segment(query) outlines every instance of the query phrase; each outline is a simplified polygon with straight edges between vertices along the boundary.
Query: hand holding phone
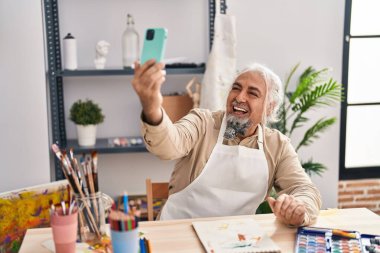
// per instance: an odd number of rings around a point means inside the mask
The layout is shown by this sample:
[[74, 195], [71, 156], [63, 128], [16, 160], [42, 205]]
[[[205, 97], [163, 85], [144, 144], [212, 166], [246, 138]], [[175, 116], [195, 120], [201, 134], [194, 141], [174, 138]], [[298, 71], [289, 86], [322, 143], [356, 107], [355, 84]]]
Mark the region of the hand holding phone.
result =
[[158, 62], [161, 62], [163, 59], [165, 51], [165, 47], [168, 33], [167, 29], [163, 28], [150, 28], [146, 30], [143, 47], [141, 59], [141, 64], [143, 64], [147, 61], [151, 59], [155, 59], [157, 63]]

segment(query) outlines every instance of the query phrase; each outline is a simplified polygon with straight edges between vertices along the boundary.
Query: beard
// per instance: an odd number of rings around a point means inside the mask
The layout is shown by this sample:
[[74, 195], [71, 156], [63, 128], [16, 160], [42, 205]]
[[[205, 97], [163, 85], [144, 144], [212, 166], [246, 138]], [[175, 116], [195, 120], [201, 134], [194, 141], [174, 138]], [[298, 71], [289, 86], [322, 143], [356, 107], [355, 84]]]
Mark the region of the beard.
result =
[[248, 129], [252, 124], [251, 120], [248, 118], [239, 118], [231, 114], [227, 114], [227, 124], [226, 129], [224, 134], [224, 138], [228, 140], [231, 140], [235, 138], [239, 135], [244, 136]]

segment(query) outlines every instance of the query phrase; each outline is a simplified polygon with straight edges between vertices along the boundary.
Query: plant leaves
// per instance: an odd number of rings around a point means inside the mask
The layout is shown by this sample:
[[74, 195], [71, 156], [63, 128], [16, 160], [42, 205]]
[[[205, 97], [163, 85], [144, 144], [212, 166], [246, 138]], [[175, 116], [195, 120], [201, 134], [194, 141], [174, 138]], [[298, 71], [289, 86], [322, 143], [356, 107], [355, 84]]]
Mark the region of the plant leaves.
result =
[[314, 174], [319, 176], [323, 175], [321, 174], [327, 170], [327, 167], [324, 165], [320, 163], [314, 162], [313, 163], [312, 158], [311, 158], [306, 162], [301, 162], [301, 164], [307, 174], [310, 176]]
[[291, 135], [293, 131], [297, 128], [303, 126], [308, 120], [309, 122], [309, 118], [302, 116], [304, 114], [300, 113], [299, 113], [295, 119], [293, 121], [291, 128], [289, 132], [289, 135]]
[[[256, 211], [256, 214], [261, 214], [272, 213], [272, 209], [270, 207], [268, 202], [267, 201], [263, 201], [259, 206]], [[274, 198], [278, 198], [277, 197], [276, 191], [272, 188], [269, 195]]]
[[323, 132], [332, 125], [336, 122], [336, 118], [334, 117], [326, 119], [324, 118], [319, 119], [315, 124], [306, 131], [303, 138], [296, 148], [296, 151], [298, 151], [300, 147], [310, 145], [314, 140], [319, 138], [319, 136], [318, 134]]
[[256, 214], [263, 214], [272, 213], [272, 211], [268, 202], [267, 201], [263, 201], [265, 202], [262, 202], [259, 206], [256, 211]]
[[[296, 85], [295, 91], [288, 91], [288, 86], [297, 69], [299, 68], [300, 64], [298, 64], [292, 68], [290, 73], [285, 82], [285, 87], [283, 96], [284, 100], [282, 105], [280, 107], [279, 114], [280, 120], [274, 124], [271, 125], [289, 137], [295, 129], [305, 125], [310, 119], [304, 115], [314, 107], [325, 106], [330, 106], [343, 99], [343, 92], [342, 85], [327, 76], [329, 69], [325, 68], [320, 70], [316, 70], [312, 67], [308, 67], [300, 76]], [[319, 120], [305, 132], [303, 138], [295, 150], [297, 151], [303, 146], [311, 145], [319, 136], [325, 130], [335, 123], [336, 119], [335, 118], [325, 119], [323, 118]], [[327, 169], [323, 164], [313, 162], [311, 158], [309, 161], [302, 164], [305, 170], [309, 175], [314, 174], [320, 175]], [[291, 128], [288, 130], [288, 125]]]
[[301, 75], [299, 79], [299, 82], [291, 98], [289, 99], [291, 103], [293, 103], [304, 94], [308, 92], [313, 89], [315, 85], [321, 82], [321, 80], [324, 80], [324, 77], [328, 70], [328, 68], [325, 68], [321, 70], [317, 71], [313, 68], [312, 67], [308, 67]]
[[95, 124], [95, 125], [103, 122], [105, 117], [102, 113], [102, 109], [100, 108], [98, 104], [95, 103], [91, 100], [87, 99], [83, 101], [79, 99], [79, 100], [73, 103], [70, 109], [70, 120], [72, 120], [75, 124], [82, 125], [88, 125]]
[[329, 81], [321, 85], [317, 86], [309, 92], [302, 95], [297, 102], [293, 104], [292, 109], [294, 111], [299, 111], [303, 113], [312, 107], [317, 106], [324, 106], [322, 105], [328, 106], [333, 104], [341, 100], [341, 96], [342, 88], [341, 84], [338, 83], [331, 78]]
[[293, 75], [298, 68], [300, 64], [301, 63], [299, 63], [295, 65], [292, 69], [287, 79], [286, 80], [284, 90], [285, 94], [288, 94], [287, 89], [288, 91], [288, 86]]

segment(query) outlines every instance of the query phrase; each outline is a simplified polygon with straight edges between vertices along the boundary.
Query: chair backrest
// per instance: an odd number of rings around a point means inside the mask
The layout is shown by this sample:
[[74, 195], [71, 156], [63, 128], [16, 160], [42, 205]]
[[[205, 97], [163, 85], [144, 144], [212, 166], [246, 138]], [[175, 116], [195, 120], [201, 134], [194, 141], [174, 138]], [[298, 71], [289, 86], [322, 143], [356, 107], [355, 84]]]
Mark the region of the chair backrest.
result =
[[169, 183], [167, 182], [156, 182], [152, 183], [150, 178], [146, 179], [146, 186], [147, 200], [147, 204], [148, 220], [150, 221], [154, 220], [154, 216], [153, 201], [155, 199], [167, 199], [169, 195]]

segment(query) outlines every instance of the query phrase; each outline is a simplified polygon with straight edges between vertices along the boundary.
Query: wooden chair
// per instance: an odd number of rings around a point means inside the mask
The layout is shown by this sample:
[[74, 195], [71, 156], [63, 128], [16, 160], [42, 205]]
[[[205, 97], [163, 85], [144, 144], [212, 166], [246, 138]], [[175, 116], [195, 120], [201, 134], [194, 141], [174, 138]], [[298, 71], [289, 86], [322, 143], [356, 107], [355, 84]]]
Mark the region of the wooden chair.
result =
[[167, 199], [169, 195], [169, 183], [167, 182], [158, 182], [152, 183], [150, 178], [149, 178], [147, 179], [146, 180], [146, 187], [147, 199], [147, 203], [148, 221], [153, 221], [154, 219], [153, 200], [156, 199]]

